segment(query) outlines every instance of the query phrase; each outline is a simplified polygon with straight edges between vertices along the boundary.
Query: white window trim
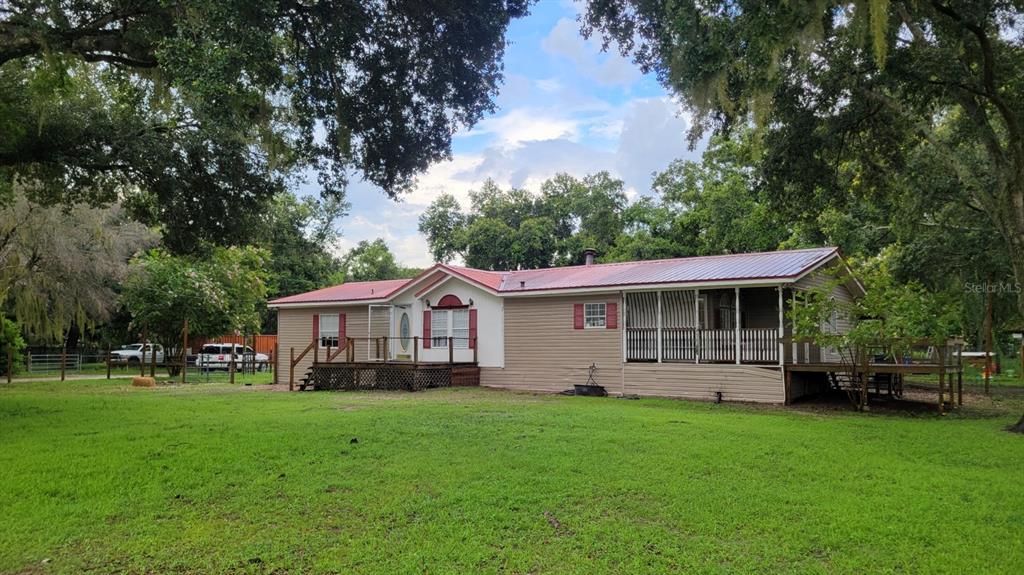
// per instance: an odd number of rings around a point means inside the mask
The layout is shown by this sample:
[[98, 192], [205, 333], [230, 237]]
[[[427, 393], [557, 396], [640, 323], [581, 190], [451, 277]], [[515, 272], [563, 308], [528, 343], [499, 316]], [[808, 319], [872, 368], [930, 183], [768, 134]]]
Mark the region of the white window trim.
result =
[[[450, 309], [452, 313], [450, 314], [449, 335], [454, 338], [452, 344], [454, 349], [469, 349], [470, 325], [470, 312], [469, 308]], [[456, 334], [455, 321], [456, 315], [464, 316], [465, 320], [464, 336]]]
[[[447, 347], [447, 338], [450, 334], [450, 329], [451, 315], [448, 309], [431, 309], [431, 328], [430, 332], [431, 338], [431, 347]], [[442, 322], [436, 321], [439, 319], [437, 314], [444, 314], [443, 327]]]
[[[593, 302], [589, 303], [584, 303], [583, 324], [584, 329], [606, 329], [607, 325], [607, 304], [603, 302]], [[590, 325], [587, 318], [592, 317], [588, 313], [588, 309], [592, 306], [599, 306], [601, 311], [600, 315], [601, 321], [601, 325]]]
[[[318, 314], [318, 347], [325, 350], [328, 346], [324, 345], [324, 340], [332, 337], [335, 343], [328, 347], [337, 348], [340, 344], [340, 318], [338, 313], [333, 314]], [[333, 318], [336, 324], [333, 330], [324, 330], [324, 318]]]

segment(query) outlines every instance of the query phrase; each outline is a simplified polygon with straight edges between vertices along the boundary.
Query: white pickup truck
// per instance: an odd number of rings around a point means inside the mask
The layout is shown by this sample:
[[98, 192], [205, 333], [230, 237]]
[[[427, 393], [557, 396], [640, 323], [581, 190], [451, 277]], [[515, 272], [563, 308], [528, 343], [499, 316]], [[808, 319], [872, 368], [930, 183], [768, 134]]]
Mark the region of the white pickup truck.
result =
[[157, 364], [163, 364], [164, 360], [164, 351], [162, 345], [149, 343], [149, 344], [138, 343], [123, 346], [119, 349], [111, 352], [111, 363], [117, 364], [138, 365], [140, 362], [151, 363], [154, 351], [156, 355], [155, 359]]

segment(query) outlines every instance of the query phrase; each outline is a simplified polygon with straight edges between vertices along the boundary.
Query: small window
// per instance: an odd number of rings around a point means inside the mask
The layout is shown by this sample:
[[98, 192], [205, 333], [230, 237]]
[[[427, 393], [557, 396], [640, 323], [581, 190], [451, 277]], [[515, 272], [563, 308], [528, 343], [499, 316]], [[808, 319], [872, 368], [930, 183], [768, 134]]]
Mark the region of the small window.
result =
[[604, 328], [606, 325], [606, 303], [586, 303], [584, 307], [584, 328]]
[[431, 343], [432, 347], [447, 347], [448, 327], [448, 310], [431, 310]]
[[452, 327], [453, 347], [459, 349], [464, 349], [468, 348], [469, 340], [469, 309], [458, 309], [452, 311]]
[[336, 348], [339, 346], [339, 318], [338, 314], [324, 314], [319, 316], [319, 329], [320, 347], [325, 348], [329, 347]]

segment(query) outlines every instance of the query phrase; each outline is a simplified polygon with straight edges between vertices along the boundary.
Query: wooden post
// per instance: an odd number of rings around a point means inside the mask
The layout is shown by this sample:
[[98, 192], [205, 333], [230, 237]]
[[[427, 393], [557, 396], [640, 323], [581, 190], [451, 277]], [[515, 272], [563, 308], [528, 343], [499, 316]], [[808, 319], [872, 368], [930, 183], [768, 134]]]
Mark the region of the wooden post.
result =
[[957, 390], [958, 396], [957, 403], [959, 407], [963, 405], [962, 375], [962, 342], [957, 342]]
[[111, 379], [111, 347], [109, 343], [106, 349], [106, 356], [105, 360], [106, 364], [106, 379]]
[[145, 377], [146, 361], [146, 351], [148, 343], [148, 330], [144, 327], [142, 334], [142, 353], [140, 361], [140, 376]]
[[[937, 347], [938, 362], [940, 367], [938, 381], [938, 393], [939, 413], [944, 414], [944, 389], [945, 379], [944, 356], [944, 352], [945, 350], [944, 345], [938, 345]], [[952, 397], [952, 392], [950, 394]]]
[[[150, 352], [150, 377], [155, 379], [156, 356], [156, 352], [155, 345], [150, 344], [151, 349]], [[166, 356], [165, 359], [166, 362]]]
[[294, 367], [295, 363], [294, 358], [294, 347], [290, 347], [289, 375], [289, 391], [294, 391]]
[[741, 324], [740, 291], [740, 287], [735, 287], [735, 316], [734, 320], [735, 324], [735, 364], [741, 364]]
[[991, 284], [993, 279], [990, 277], [986, 285], [986, 307], [984, 321], [983, 320], [984, 338], [985, 364], [984, 373], [984, 394], [990, 395], [990, 380], [993, 367], [992, 362], [993, 330], [993, 312], [994, 298], [995, 294]]
[[319, 352], [318, 354], [319, 347], [319, 343], [314, 340], [313, 351], [313, 363], [315, 364], [319, 362]]
[[388, 336], [383, 336], [382, 341], [383, 339], [383, 351], [384, 355], [383, 359], [386, 363], [388, 361], [390, 353], [389, 352], [389, 340]]
[[[188, 340], [189, 324], [187, 316], [184, 320], [182, 339], [182, 349], [181, 356], [182, 360], [181, 369], [181, 384], [183, 385], [187, 382], [188, 352]], [[165, 352], [165, 364], [167, 360]]]
[[784, 341], [785, 337], [784, 318], [784, 301], [783, 286], [779, 285], [777, 289], [778, 293], [777, 305], [778, 309], [778, 331], [777, 335], [778, 343], [778, 360], [780, 367], [784, 367], [785, 363], [785, 345]]
[[447, 339], [448, 349], [448, 358], [449, 364], [452, 364], [454, 359], [453, 337], [449, 336]]
[[[331, 349], [330, 340], [328, 340], [328, 345], [326, 346], [325, 361], [329, 363], [331, 356]], [[340, 346], [340, 341], [339, 344]]]
[[867, 408], [868, 386], [870, 377], [869, 366], [869, 360], [866, 349], [862, 349], [859, 354], [861, 367], [861, 386], [860, 411], [865, 411]]
[[419, 336], [413, 336], [413, 363], [416, 364], [418, 363]]
[[235, 381], [235, 357], [233, 344], [232, 344], [229, 360], [229, 383], [234, 385]]
[[[63, 347], [61, 352], [60, 369], [60, 381], [65, 381], [66, 359], [66, 347]], [[144, 371], [144, 365], [143, 368]]]
[[[10, 384], [12, 383], [13, 364], [13, 347], [10, 345], [8, 345], [7, 354], [7, 369], [6, 373], [7, 383]], [[108, 379], [109, 377], [109, 359], [108, 360]], [[107, 357], [109, 358], [109, 352]]]
[[474, 364], [478, 363], [478, 338], [474, 336], [473, 341], [473, 362]]

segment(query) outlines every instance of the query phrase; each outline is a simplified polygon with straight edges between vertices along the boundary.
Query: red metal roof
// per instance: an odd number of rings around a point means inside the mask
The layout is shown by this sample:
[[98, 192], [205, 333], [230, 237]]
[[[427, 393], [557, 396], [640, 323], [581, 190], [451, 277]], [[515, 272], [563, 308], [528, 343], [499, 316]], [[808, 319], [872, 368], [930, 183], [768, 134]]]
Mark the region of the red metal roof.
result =
[[789, 279], [800, 275], [839, 252], [836, 247], [725, 255], [586, 265], [509, 272], [499, 290], [502, 294], [529, 291], [676, 283], [693, 283], [769, 279]]
[[267, 303], [272, 304], [308, 303], [323, 302], [327, 303], [336, 302], [381, 299], [385, 298], [411, 280], [405, 279], [389, 280], [358, 282], [350, 282], [309, 292], [284, 297], [273, 300]]
[[502, 272], [439, 264], [421, 273], [418, 278], [364, 282], [353, 282], [274, 300], [270, 304], [333, 302], [384, 299], [407, 285], [432, 276], [434, 271], [442, 270], [500, 293], [509, 293], [590, 288], [608, 288], [643, 285], [722, 282], [752, 280], [784, 280], [796, 278], [838, 254], [836, 247], [793, 250], [600, 264]]
[[443, 267], [463, 277], [496, 291], [498, 291], [505, 276], [511, 272], [500, 272], [483, 270], [472, 268], [448, 265], [446, 263]]

